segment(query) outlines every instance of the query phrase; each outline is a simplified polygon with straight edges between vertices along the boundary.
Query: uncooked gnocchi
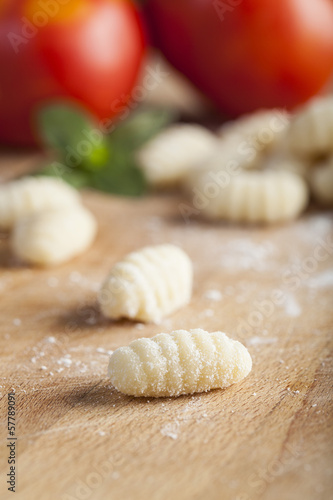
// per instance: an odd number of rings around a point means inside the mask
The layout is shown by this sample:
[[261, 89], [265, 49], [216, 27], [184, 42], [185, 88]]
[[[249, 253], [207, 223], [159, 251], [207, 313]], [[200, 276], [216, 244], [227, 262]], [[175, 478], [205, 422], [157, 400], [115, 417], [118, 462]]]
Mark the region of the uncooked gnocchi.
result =
[[188, 331], [179, 330], [169, 334], [161, 333], [152, 338], [144, 338], [133, 341], [129, 346], [117, 348], [111, 356], [108, 371], [112, 383], [117, 390], [131, 396], [165, 397], [204, 392], [218, 388], [225, 388], [244, 379], [250, 373], [252, 366], [252, 360], [248, 351], [240, 342], [230, 339], [225, 333], [219, 332], [209, 333], [201, 329], [196, 329]]
[[288, 137], [289, 147], [292, 153], [298, 156], [306, 158], [313, 158], [333, 152], [333, 97], [320, 97], [313, 99], [300, 110], [295, 115], [291, 122], [290, 129], [288, 133]]
[[79, 205], [55, 210], [50, 210], [34, 214], [19, 220], [14, 228], [12, 236], [12, 247], [16, 255], [24, 261], [30, 263], [45, 266], [55, 265], [70, 259], [75, 256], [81, 253], [89, 247], [95, 237], [97, 225], [95, 219], [91, 213], [82, 206]]
[[225, 172], [222, 172], [223, 176], [221, 184], [219, 184], [221, 171], [216, 173], [214, 178], [211, 172], [204, 171], [196, 174], [191, 186], [194, 194], [193, 201], [194, 206], [196, 201], [200, 202], [200, 206], [195, 207], [201, 209], [202, 213], [211, 218], [250, 223], [271, 223], [293, 219], [304, 210], [308, 202], [308, 188], [304, 180], [299, 176], [286, 171], [243, 172], [225, 177]]
[[169, 244], [147, 247], [135, 252], [128, 254], [122, 261], [115, 264], [101, 289], [99, 296], [99, 301], [103, 314], [111, 319], [128, 318], [143, 321], [156, 322], [189, 302], [192, 290], [192, 264], [186, 253], [176, 246]]
[[16, 222], [21, 218], [30, 214], [46, 210], [73, 206], [78, 204], [80, 199], [78, 192], [63, 181], [58, 179], [45, 177], [27, 177], [4, 184], [0, 186], [0, 228], [5, 229], [11, 229]]
[[201, 160], [211, 153], [218, 144], [217, 138], [205, 128], [198, 125], [177, 124], [169, 128], [159, 134], [145, 145], [137, 154], [138, 161], [148, 181], [152, 186], [159, 187], [164, 187], [177, 185], [187, 173], [192, 168]]
[[271, 109], [267, 110], [263, 109], [253, 113], [244, 115], [237, 119], [226, 123], [218, 130], [218, 135], [224, 140], [231, 140], [237, 138], [239, 142], [246, 141], [248, 147], [254, 147], [258, 152], [272, 148], [284, 138], [289, 126], [289, 116], [284, 110], [276, 109]]
[[318, 165], [312, 169], [309, 177], [310, 187], [312, 194], [317, 202], [321, 204], [329, 206], [333, 206], [333, 155], [332, 157]]

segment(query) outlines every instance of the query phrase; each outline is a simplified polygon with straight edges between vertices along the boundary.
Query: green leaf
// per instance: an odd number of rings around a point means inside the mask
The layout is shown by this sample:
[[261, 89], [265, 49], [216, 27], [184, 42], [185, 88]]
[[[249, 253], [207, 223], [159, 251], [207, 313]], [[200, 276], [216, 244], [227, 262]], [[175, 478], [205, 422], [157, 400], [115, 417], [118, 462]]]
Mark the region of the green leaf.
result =
[[[108, 136], [102, 134], [90, 115], [78, 107], [62, 102], [46, 105], [39, 113], [38, 122], [41, 137], [46, 148], [51, 148], [55, 150], [59, 161], [45, 167], [39, 174], [59, 177], [77, 188], [90, 187], [109, 193], [128, 196], [139, 196], [146, 192], [147, 185], [143, 175], [135, 161], [135, 151], [176, 118], [175, 113], [164, 109], [148, 109], [143, 107], [130, 115], [126, 121], [119, 121], [117, 127], [113, 133]], [[61, 168], [56, 168], [56, 164]]]
[[90, 186], [90, 175], [86, 172], [82, 171], [79, 169], [68, 169], [61, 174], [61, 177], [52, 165], [46, 165], [42, 170], [38, 171], [36, 175], [55, 177], [59, 177], [66, 182], [76, 188], [79, 189]]
[[131, 114], [129, 118], [122, 123], [118, 123], [117, 127], [110, 137], [109, 140], [113, 145], [126, 150], [134, 151], [140, 147], [177, 118], [175, 112], [167, 109], [159, 108], [143, 108]]
[[69, 167], [73, 168], [73, 164], [70, 164], [70, 158], [75, 158], [75, 162], [76, 166], [80, 165], [84, 169], [88, 171], [93, 171], [105, 167], [111, 156], [111, 151], [108, 142], [99, 130], [92, 117], [86, 112], [77, 106], [70, 105], [65, 102], [59, 101], [59, 102], [46, 105], [39, 112], [37, 118], [37, 123], [40, 137], [45, 147], [55, 149], [60, 157]]
[[90, 186], [105, 192], [127, 196], [141, 196], [147, 191], [147, 183], [142, 173], [136, 165], [132, 157], [121, 152], [122, 151], [117, 151], [112, 163], [106, 169], [92, 174], [90, 180]]

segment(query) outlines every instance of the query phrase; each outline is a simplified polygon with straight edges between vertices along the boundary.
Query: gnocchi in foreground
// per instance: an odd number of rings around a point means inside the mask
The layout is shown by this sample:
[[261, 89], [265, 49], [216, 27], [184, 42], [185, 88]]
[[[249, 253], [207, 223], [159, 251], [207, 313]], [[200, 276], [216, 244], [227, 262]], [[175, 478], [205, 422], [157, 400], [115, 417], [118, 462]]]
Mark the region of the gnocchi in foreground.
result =
[[188, 187], [191, 187], [194, 194], [194, 200], [201, 193], [201, 209], [203, 214], [210, 218], [249, 223], [273, 223], [290, 220], [296, 217], [306, 208], [309, 196], [307, 184], [300, 176], [287, 171], [276, 171], [242, 172], [229, 176], [227, 180], [223, 179], [223, 184], [219, 185], [219, 173], [212, 177], [212, 172], [203, 170], [195, 175]]
[[21, 218], [40, 211], [59, 208], [70, 207], [79, 203], [80, 199], [78, 192], [63, 181], [59, 179], [44, 177], [26, 177], [21, 179], [4, 184], [0, 186], [0, 228], [5, 229], [11, 229], [17, 221]]
[[161, 333], [152, 338], [144, 338], [133, 341], [126, 347], [119, 347], [111, 356], [108, 369], [108, 373], [112, 383], [117, 390], [131, 396], [165, 397], [204, 392], [218, 388], [225, 388], [244, 379], [250, 372], [252, 368], [252, 360], [248, 351], [240, 342], [230, 339], [225, 333], [219, 332], [209, 333], [201, 329], [187, 331], [179, 330], [169, 334]]
[[22, 219], [18, 222], [14, 228], [12, 236], [12, 247], [16, 255], [24, 261], [28, 263], [44, 266], [51, 266], [68, 260], [81, 253], [89, 247], [95, 237], [97, 226], [95, 219], [91, 213], [80, 205], [71, 207], [37, 213]]
[[136, 252], [128, 254], [122, 261], [115, 264], [103, 285], [98, 298], [103, 314], [112, 319], [128, 318], [148, 322], [157, 322], [162, 318], [188, 303], [191, 297], [192, 289], [192, 264], [188, 256], [182, 249], [170, 244], [146, 247]]

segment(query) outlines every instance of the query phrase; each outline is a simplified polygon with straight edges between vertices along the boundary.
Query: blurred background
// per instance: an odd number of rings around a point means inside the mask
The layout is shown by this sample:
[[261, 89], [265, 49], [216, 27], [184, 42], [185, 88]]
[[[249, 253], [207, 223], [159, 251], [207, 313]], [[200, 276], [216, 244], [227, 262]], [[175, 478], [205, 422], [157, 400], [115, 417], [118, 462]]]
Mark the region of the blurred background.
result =
[[[0, 177], [2, 181], [32, 171], [61, 177], [76, 187], [90, 187], [117, 194], [134, 196], [141, 195], [147, 191], [146, 181], [136, 162], [136, 150], [170, 124], [178, 121], [195, 122], [206, 125], [213, 130], [223, 122], [263, 108], [279, 108], [294, 110], [316, 94], [327, 92], [331, 85], [333, 69], [333, 5], [331, 0], [300, 2], [296, 0], [244, 0], [240, 2], [216, 0], [149, 0], [140, 2], [100, 0], [2, 0], [0, 14]], [[61, 168], [54, 168], [54, 161], [58, 162]]]

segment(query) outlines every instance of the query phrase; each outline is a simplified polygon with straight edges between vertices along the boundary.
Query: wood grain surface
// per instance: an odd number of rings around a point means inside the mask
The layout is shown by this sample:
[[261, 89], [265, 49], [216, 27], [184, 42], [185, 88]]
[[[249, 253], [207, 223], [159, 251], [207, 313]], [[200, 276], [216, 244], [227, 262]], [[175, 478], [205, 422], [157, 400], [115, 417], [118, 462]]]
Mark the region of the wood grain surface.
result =
[[[82, 500], [87, 499], [134, 500], [202, 500], [327, 500], [331, 498], [333, 471], [332, 442], [332, 355], [333, 213], [312, 211], [290, 225], [254, 229], [214, 224], [197, 219], [185, 224], [179, 213], [179, 199], [174, 196], [151, 197], [140, 200], [128, 200], [86, 192], [83, 199], [99, 220], [98, 239], [87, 253], [62, 266], [46, 270], [23, 267], [10, 253], [7, 236], [2, 234], [0, 252], [0, 285], [1, 325], [0, 336], [1, 410], [0, 499]], [[197, 327], [210, 331], [221, 330], [246, 344], [253, 358], [253, 370], [246, 380], [227, 389], [173, 399], [137, 399], [118, 394], [105, 376], [110, 351], [137, 338], [176, 329]], [[187, 251], [194, 263], [195, 275], [193, 301], [160, 324], [143, 325], [124, 321], [113, 323], [102, 318], [96, 306], [97, 291], [111, 266], [126, 253], [142, 246], [170, 241]], [[17, 491], [14, 495], [6, 490], [7, 458], [7, 392], [16, 391]]]

